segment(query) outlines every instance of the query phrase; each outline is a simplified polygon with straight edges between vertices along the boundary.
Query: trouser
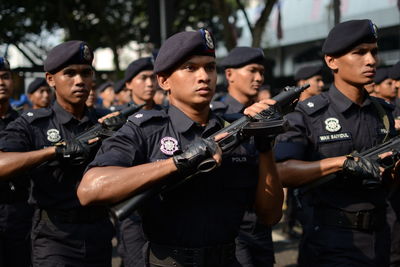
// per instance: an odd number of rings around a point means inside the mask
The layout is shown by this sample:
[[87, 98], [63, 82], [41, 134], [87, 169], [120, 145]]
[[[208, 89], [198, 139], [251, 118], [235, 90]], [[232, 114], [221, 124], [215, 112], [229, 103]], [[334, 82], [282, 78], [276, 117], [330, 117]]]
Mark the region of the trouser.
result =
[[352, 229], [347, 227], [343, 227], [331, 225], [314, 209], [313, 227], [309, 230], [302, 241], [303, 247], [303, 261], [302, 266], [314, 267], [315, 266], [339, 266], [382, 267], [389, 266], [390, 242], [390, 233], [388, 225], [384, 223], [379, 227], [369, 230]]
[[[108, 218], [99, 219], [89, 222], [83, 222], [76, 219], [80, 218], [72, 218], [66, 222], [59, 218], [55, 219], [44, 211], [37, 209], [34, 216], [31, 235], [32, 243], [32, 262], [34, 267], [40, 267], [55, 266], [59, 267], [64, 266], [107, 267], [111, 267], [112, 251], [111, 241], [114, 231], [113, 225]], [[72, 219], [77, 220], [75, 223]]]
[[33, 208], [26, 202], [19, 202], [11, 204], [0, 204], [0, 267], [17, 266], [19, 267], [30, 266], [31, 262], [30, 243], [30, 232], [32, 224]]
[[242, 266], [247, 267], [266, 267], [273, 266], [275, 261], [274, 256], [274, 252], [272, 238], [272, 234], [271, 227], [266, 226], [258, 223], [256, 214], [252, 211], [245, 212], [238, 236], [236, 239], [236, 257]]
[[144, 262], [146, 243], [147, 241], [144, 235], [142, 228], [142, 222], [140, 216], [135, 212], [129, 217], [121, 222], [117, 223], [118, 253], [122, 259], [124, 267], [141, 267], [145, 265], [145, 260]]

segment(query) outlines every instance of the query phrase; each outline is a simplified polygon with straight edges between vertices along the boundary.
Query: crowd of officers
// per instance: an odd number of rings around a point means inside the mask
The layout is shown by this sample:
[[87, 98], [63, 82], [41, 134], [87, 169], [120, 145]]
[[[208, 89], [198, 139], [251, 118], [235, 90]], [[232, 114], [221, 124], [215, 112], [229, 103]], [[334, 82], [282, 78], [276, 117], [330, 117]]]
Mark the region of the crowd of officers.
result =
[[[137, 59], [129, 65], [122, 80], [94, 86], [93, 52], [85, 41], [69, 41], [52, 48], [44, 63], [45, 77], [34, 79], [26, 92], [32, 105], [19, 113], [11, 108], [10, 99], [13, 90], [12, 71], [7, 59], [0, 58], [0, 266], [111, 266], [112, 252], [111, 238], [116, 235], [123, 266], [273, 266], [275, 261], [270, 227], [281, 220], [284, 197], [283, 187], [287, 188], [288, 215], [286, 232], [291, 233], [297, 220], [302, 226], [298, 266], [398, 266], [400, 262], [400, 198], [396, 150], [379, 156], [395, 159], [389, 168], [383, 169], [377, 162], [357, 154], [397, 136], [399, 128], [400, 62], [389, 68], [378, 68], [377, 28], [369, 19], [340, 22], [329, 33], [322, 48], [325, 63], [333, 75], [333, 82], [329, 87], [323, 84], [322, 66], [307, 66], [298, 70], [294, 77], [298, 85], [310, 84], [287, 114], [278, 113], [288, 121], [289, 130], [275, 135], [247, 137], [226, 153], [217, 144], [226, 137], [223, 133], [212, 138], [207, 138], [241, 116], [252, 117], [275, 104], [264, 84], [265, 58], [261, 48], [235, 47], [220, 63], [225, 73], [227, 93], [216, 98], [217, 68], [214, 39], [209, 31], [180, 32], [167, 39], [160, 49], [155, 61], [150, 57]], [[189, 177], [187, 181], [162, 194], [148, 200], [126, 219], [119, 221], [109, 216], [109, 206], [164, 182], [175, 183]], [[85, 145], [74, 138], [107, 118], [119, 115], [119, 111], [129, 106], [143, 104], [144, 108], [129, 117], [121, 128], [102, 142], [95, 138]], [[212, 159], [218, 167], [208, 172], [199, 172], [199, 164]]]

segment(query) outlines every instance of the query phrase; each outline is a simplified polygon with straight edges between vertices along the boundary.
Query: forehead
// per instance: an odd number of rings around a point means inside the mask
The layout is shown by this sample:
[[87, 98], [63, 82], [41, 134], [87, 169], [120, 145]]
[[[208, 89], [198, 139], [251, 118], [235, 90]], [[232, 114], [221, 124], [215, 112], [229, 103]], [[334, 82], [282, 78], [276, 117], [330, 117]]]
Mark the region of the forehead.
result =
[[374, 43], [362, 43], [357, 45], [350, 50], [350, 51], [360, 49], [365, 49], [370, 50], [379, 48], [378, 47], [378, 46], [376, 42]]
[[251, 68], [264, 69], [264, 66], [261, 64], [255, 63], [251, 63], [249, 64], [248, 64], [242, 67], [243, 68]]
[[12, 73], [8, 70], [0, 70], [0, 74], [1, 76], [6, 74], [10, 74]]
[[142, 75], [153, 75], [154, 73], [154, 71], [152, 70], [142, 70], [144, 71], [140, 71], [135, 77], [138, 77]]

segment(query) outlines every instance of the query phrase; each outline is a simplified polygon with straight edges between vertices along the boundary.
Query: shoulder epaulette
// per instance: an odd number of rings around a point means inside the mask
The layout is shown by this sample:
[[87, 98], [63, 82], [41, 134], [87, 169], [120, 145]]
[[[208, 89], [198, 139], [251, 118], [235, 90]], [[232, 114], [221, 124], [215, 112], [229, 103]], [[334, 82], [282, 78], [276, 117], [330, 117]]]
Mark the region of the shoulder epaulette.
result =
[[168, 116], [168, 114], [164, 111], [166, 110], [157, 110], [151, 109], [153, 110], [141, 110], [134, 114], [128, 117], [128, 121], [132, 122], [133, 123], [138, 126], [140, 126], [144, 123], [153, 119], [158, 118], [167, 118]]
[[390, 110], [388, 111], [393, 111], [395, 109], [395, 105], [384, 100], [384, 99], [377, 97], [370, 96], [371, 98], [377, 102], [384, 108]]
[[222, 111], [226, 110], [228, 106], [227, 105], [227, 104], [221, 101], [213, 101], [212, 103], [211, 101], [210, 108], [214, 111]]
[[31, 123], [36, 120], [41, 118], [45, 118], [51, 116], [53, 112], [50, 108], [42, 108], [38, 109], [34, 109], [25, 111], [21, 114], [21, 118], [22, 117], [30, 123]]
[[320, 110], [329, 104], [329, 100], [322, 94], [321, 94], [314, 96], [307, 99], [298, 103], [296, 109], [299, 109], [303, 111], [308, 115], [311, 115], [316, 112]]

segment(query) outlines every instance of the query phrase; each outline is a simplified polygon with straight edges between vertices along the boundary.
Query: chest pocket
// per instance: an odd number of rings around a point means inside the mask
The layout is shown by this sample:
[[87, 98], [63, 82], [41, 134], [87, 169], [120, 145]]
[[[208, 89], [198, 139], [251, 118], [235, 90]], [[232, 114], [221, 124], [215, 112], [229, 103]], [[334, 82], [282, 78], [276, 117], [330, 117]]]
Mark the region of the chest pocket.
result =
[[351, 133], [343, 131], [344, 132], [330, 133], [322, 133], [316, 136], [317, 140], [317, 144], [318, 151], [322, 159], [323, 158], [332, 157], [344, 155], [352, 152], [354, 147]]

